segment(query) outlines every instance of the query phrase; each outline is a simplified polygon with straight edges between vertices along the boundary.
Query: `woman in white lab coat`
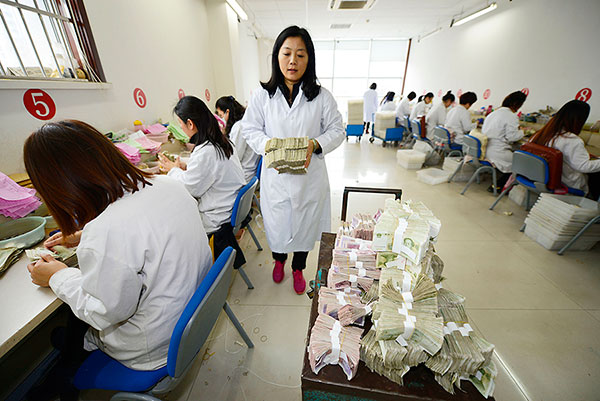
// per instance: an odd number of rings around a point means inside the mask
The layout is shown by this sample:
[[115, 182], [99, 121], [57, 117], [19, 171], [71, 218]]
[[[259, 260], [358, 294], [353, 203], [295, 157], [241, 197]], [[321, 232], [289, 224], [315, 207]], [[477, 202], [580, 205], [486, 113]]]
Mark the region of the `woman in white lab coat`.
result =
[[152, 176], [134, 167], [105, 136], [89, 125], [80, 121], [69, 120], [45, 124], [27, 139], [24, 146], [24, 163], [33, 184], [46, 203], [61, 232], [48, 240], [45, 245], [51, 248], [56, 245], [77, 246], [78, 268], [71, 268], [49, 256], [27, 266], [34, 284], [51, 288], [60, 299], [68, 305], [73, 313], [67, 328], [53, 333], [53, 343], [61, 352], [61, 358], [44, 383], [32, 391], [28, 399], [51, 399], [58, 392], [62, 400], [77, 399], [77, 391], [72, 385], [72, 378], [79, 365], [87, 356], [87, 352], [98, 348], [131, 369], [155, 370], [165, 366], [172, 331], [184, 308], [211, 266], [212, 260], [206, 235], [195, 202], [182, 185], [164, 176]]
[[[512, 144], [522, 139], [524, 135], [523, 131], [519, 130], [519, 123], [516, 113], [523, 105], [527, 97], [522, 91], [517, 91], [510, 94], [504, 99], [501, 107], [487, 116], [482, 127], [482, 133], [487, 136], [488, 140], [487, 144], [486, 157], [499, 171], [497, 182], [497, 190], [501, 191], [512, 172]], [[493, 192], [492, 186], [487, 190]]]
[[398, 120], [402, 120], [406, 117], [409, 117], [411, 113], [411, 109], [410, 102], [414, 99], [416, 98], [416, 93], [412, 90], [408, 95], [401, 100], [396, 110], [396, 117]]
[[426, 115], [432, 102], [434, 96], [432, 92], [428, 92], [427, 94], [423, 96], [421, 100], [416, 104], [411, 113], [410, 118], [411, 121], [421, 116]]
[[226, 124], [224, 134], [233, 142], [244, 173], [246, 184], [255, 176], [260, 156], [253, 151], [247, 144], [246, 141], [241, 133], [242, 129], [241, 121], [245, 112], [245, 108], [232, 96], [225, 96], [218, 99], [216, 103], [216, 113]]
[[249, 145], [256, 152], [264, 156], [266, 143], [269, 138], [310, 137], [306, 164], [307, 174], [279, 174], [274, 168], [267, 168], [263, 162], [261, 176], [261, 206], [267, 238], [275, 260], [273, 280], [280, 283], [284, 277], [284, 265], [289, 251], [294, 253], [292, 264], [294, 289], [299, 295], [305, 291], [305, 282], [302, 271], [305, 267], [307, 254], [321, 237], [321, 233], [331, 229], [330, 190], [324, 155], [338, 147], [345, 140], [341, 114], [331, 93], [317, 83], [314, 46], [309, 34], [305, 29], [292, 25], [281, 32], [275, 42], [272, 54], [272, 74], [270, 80], [262, 84], [262, 88], [254, 92], [243, 119], [243, 134]]
[[390, 90], [382, 100], [379, 109], [379, 111], [385, 112], [388, 111], [394, 111], [396, 110], [396, 106], [394, 102], [394, 100], [395, 92], [391, 91]]
[[432, 107], [432, 109], [426, 114], [427, 137], [429, 140], [433, 140], [433, 133], [436, 126], [440, 125], [444, 125], [446, 118], [447, 109], [453, 104], [455, 100], [455, 96], [449, 90], [442, 98], [442, 102]]
[[193, 96], [185, 96], [179, 100], [174, 109], [174, 113], [184, 133], [190, 137], [197, 138], [196, 145], [186, 166], [178, 158], [174, 163], [163, 155], [159, 154], [161, 169], [169, 176], [183, 183], [191, 195], [198, 200], [198, 209], [216, 259], [226, 247], [231, 246], [236, 250], [236, 258], [233, 267], [238, 268], [245, 263], [245, 258], [234, 236], [231, 221], [233, 206], [239, 191], [246, 183], [240, 162], [232, 143], [221, 133], [217, 120], [202, 100]]
[[578, 189], [588, 194], [591, 199], [598, 200], [600, 195], [600, 159], [592, 160], [585, 147], [584, 142], [579, 135], [590, 113], [590, 107], [588, 103], [578, 100], [572, 100], [563, 105], [560, 109], [543, 128], [531, 138], [531, 142], [561, 150], [563, 156], [562, 183], [568, 187]]
[[468, 110], [477, 100], [477, 95], [473, 92], [467, 92], [460, 96], [459, 101], [460, 104], [449, 111], [446, 118], [445, 126], [450, 132], [452, 136], [452, 142], [456, 144], [462, 145], [464, 136], [474, 129], [477, 125], [476, 123], [472, 123], [470, 113]]
[[365, 134], [369, 134], [369, 126], [374, 123], [375, 113], [377, 112], [378, 104], [378, 95], [376, 91], [377, 85], [376, 83], [372, 83], [369, 89], [364, 93], [363, 98], [363, 122], [364, 120], [363, 129], [365, 130]]

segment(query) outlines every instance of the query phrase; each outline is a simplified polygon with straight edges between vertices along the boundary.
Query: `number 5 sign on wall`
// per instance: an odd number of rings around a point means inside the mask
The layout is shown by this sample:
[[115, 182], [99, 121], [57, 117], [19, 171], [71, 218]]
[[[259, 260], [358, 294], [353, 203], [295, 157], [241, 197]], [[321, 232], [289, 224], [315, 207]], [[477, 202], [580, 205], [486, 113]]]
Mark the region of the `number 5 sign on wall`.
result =
[[23, 96], [23, 103], [28, 112], [34, 117], [41, 120], [50, 120], [56, 115], [56, 106], [51, 96], [47, 93], [40, 89], [28, 89]]

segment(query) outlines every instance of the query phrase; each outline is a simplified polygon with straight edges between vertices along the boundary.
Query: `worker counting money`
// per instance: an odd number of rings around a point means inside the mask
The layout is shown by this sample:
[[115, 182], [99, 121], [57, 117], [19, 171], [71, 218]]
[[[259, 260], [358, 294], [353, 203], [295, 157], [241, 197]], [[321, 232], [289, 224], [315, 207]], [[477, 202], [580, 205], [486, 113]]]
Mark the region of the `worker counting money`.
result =
[[[273, 281], [280, 284], [285, 278], [285, 265], [289, 253], [293, 253], [292, 264], [293, 288], [299, 295], [305, 291], [306, 284], [303, 275], [308, 253], [320, 238], [322, 232], [331, 231], [330, 188], [324, 156], [339, 146], [344, 139], [342, 117], [330, 92], [317, 83], [314, 46], [308, 31], [292, 25], [281, 32], [274, 43], [271, 62], [271, 79], [261, 84], [262, 88], [254, 92], [243, 119], [243, 134], [249, 145], [256, 153], [270, 157], [269, 153], [276, 152], [280, 154], [275, 167], [268, 167], [266, 162], [262, 164], [260, 197], [266, 236], [274, 258]], [[304, 144], [289, 142], [296, 138], [306, 138]], [[300, 166], [294, 164], [299, 158], [303, 161]], [[272, 138], [279, 138], [283, 141], [273, 141]], [[286, 155], [293, 159], [286, 162]], [[275, 142], [276, 146], [267, 150]]]

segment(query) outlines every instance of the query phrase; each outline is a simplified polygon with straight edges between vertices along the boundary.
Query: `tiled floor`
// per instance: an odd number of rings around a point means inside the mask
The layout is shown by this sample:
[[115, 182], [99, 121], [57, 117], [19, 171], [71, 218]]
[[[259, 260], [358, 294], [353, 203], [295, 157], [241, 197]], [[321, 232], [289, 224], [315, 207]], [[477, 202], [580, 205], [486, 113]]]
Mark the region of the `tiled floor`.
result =
[[[569, 252], [563, 257], [546, 250], [518, 231], [526, 212], [508, 199], [503, 199], [494, 211], [487, 210], [494, 198], [485, 190], [489, 183], [474, 184], [463, 197], [459, 193], [464, 184], [456, 183], [430, 186], [417, 181], [415, 172], [402, 169], [396, 163], [396, 147], [382, 147], [380, 141], [357, 143], [352, 139], [327, 157], [332, 196], [332, 228], [338, 226], [343, 186], [353, 185], [403, 188], [403, 198], [422, 200], [442, 220], [443, 228], [436, 248], [445, 263], [446, 286], [466, 296], [466, 305], [475, 329], [496, 345], [497, 355], [501, 362], [495, 395], [496, 400], [600, 400], [600, 245], [588, 252]], [[205, 351], [183, 383], [169, 396], [168, 400], [253, 400], [301, 400], [300, 374], [305, 343], [310, 301], [306, 296], [298, 296], [292, 291], [290, 271], [282, 284], [274, 284], [270, 278], [272, 263], [264, 234], [256, 229], [265, 251], [258, 252], [247, 234], [242, 242], [248, 263], [246, 270], [256, 288], [248, 290], [239, 276], [235, 276], [228, 301], [257, 347], [249, 351], [227, 318], [222, 314], [211, 336]], [[371, 212], [382, 206], [386, 196], [350, 194], [348, 216], [358, 211]], [[315, 276], [317, 251], [310, 252], [306, 277]], [[88, 392], [82, 396], [87, 400], [106, 398], [106, 393]]]

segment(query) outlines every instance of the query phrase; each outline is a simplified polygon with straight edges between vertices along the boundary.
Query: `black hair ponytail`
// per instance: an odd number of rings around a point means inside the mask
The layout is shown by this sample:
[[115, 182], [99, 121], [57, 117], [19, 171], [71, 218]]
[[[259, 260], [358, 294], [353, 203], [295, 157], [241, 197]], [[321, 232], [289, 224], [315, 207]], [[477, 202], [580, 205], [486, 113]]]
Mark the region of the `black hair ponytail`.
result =
[[245, 112], [245, 108], [232, 96], [225, 96], [218, 99], [215, 106], [217, 108], [224, 112], [229, 110], [229, 114], [226, 125], [225, 130], [225, 134], [229, 137], [231, 129], [234, 124], [242, 119]]

